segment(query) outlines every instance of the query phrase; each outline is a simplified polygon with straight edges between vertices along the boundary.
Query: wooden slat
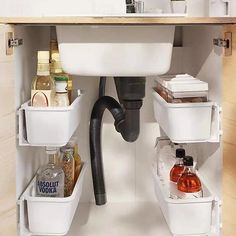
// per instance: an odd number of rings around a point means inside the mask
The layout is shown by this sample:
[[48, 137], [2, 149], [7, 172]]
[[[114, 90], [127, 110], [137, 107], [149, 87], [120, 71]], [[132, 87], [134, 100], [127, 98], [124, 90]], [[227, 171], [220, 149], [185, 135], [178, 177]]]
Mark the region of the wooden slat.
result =
[[172, 24], [177, 25], [210, 24], [236, 24], [236, 17], [126, 17], [122, 16], [118, 17], [109, 17], [111, 16], [99, 17], [71, 16], [62, 16], [60, 17], [0, 17], [0, 23], [11, 24], [86, 24], [90, 25], [90, 24], [94, 25], [98, 24], [107, 25], [105, 24], [112, 25], [134, 25], [138, 24], [145, 25], [167, 25]]
[[223, 184], [223, 235], [226, 236], [236, 235], [236, 170], [235, 172], [236, 165], [236, 76], [235, 78], [236, 72], [236, 26], [225, 26], [225, 32], [230, 31], [233, 33], [233, 55], [229, 57], [224, 57], [224, 97], [223, 109], [224, 141], [224, 161]]
[[14, 71], [13, 56], [6, 56], [5, 32], [13, 30], [12, 27], [5, 25], [0, 25], [0, 69], [1, 73], [0, 80], [0, 236], [16, 236], [16, 158], [16, 146], [15, 142], [16, 138], [15, 132], [15, 113], [14, 104], [15, 100], [14, 77]]

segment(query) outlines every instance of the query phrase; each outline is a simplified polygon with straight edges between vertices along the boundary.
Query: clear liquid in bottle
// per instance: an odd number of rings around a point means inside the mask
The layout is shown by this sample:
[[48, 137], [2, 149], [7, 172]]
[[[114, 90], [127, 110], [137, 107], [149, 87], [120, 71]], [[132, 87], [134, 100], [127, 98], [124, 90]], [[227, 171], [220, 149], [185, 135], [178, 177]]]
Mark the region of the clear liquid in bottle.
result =
[[56, 164], [58, 157], [58, 150], [55, 148], [46, 148], [46, 152], [49, 160], [48, 164], [40, 168], [37, 173], [36, 180], [36, 195], [42, 197], [64, 197], [64, 173], [61, 167]]

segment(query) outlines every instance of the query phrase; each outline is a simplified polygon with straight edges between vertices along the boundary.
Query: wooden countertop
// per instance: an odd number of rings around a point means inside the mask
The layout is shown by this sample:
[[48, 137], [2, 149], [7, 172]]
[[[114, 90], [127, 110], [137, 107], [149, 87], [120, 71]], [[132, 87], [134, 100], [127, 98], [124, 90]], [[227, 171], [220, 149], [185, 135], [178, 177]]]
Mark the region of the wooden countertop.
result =
[[73, 17], [69, 16], [65, 16], [61, 17], [0, 17], [0, 24], [60, 24], [67, 24], [98, 25], [195, 25], [193, 24], [200, 25], [205, 25], [203, 24], [210, 25], [219, 25], [232, 24], [236, 24], [236, 17], [137, 17], [113, 16], [115, 17], [107, 16], [103, 17], [97, 16], [96, 17], [78, 16]]

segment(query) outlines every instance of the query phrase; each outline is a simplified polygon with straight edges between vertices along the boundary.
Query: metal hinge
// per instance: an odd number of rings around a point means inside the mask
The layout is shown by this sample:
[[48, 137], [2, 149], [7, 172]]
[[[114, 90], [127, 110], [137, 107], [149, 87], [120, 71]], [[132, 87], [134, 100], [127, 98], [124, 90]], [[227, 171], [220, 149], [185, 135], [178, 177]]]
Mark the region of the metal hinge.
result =
[[9, 39], [8, 43], [9, 47], [16, 47], [22, 45], [23, 45], [23, 39]]
[[6, 55], [12, 55], [13, 53], [13, 48], [19, 46], [23, 44], [23, 39], [20, 39], [14, 38], [14, 33], [12, 32], [7, 32], [6, 35]]
[[220, 47], [224, 47], [224, 52], [225, 56], [231, 56], [232, 54], [232, 32], [226, 32], [224, 35], [224, 39], [220, 38], [213, 39], [213, 44], [216, 46]]

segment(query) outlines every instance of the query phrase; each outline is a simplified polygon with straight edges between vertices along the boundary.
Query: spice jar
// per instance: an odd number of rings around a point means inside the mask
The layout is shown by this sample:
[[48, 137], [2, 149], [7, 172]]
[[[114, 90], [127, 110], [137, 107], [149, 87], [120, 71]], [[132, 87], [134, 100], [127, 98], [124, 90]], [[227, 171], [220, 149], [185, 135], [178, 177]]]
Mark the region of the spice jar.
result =
[[61, 151], [63, 156], [62, 159], [62, 166], [65, 176], [64, 192], [64, 196], [67, 197], [71, 195], [73, 191], [74, 185], [74, 171], [75, 167], [74, 158], [74, 151], [72, 147], [65, 147], [61, 149]]

